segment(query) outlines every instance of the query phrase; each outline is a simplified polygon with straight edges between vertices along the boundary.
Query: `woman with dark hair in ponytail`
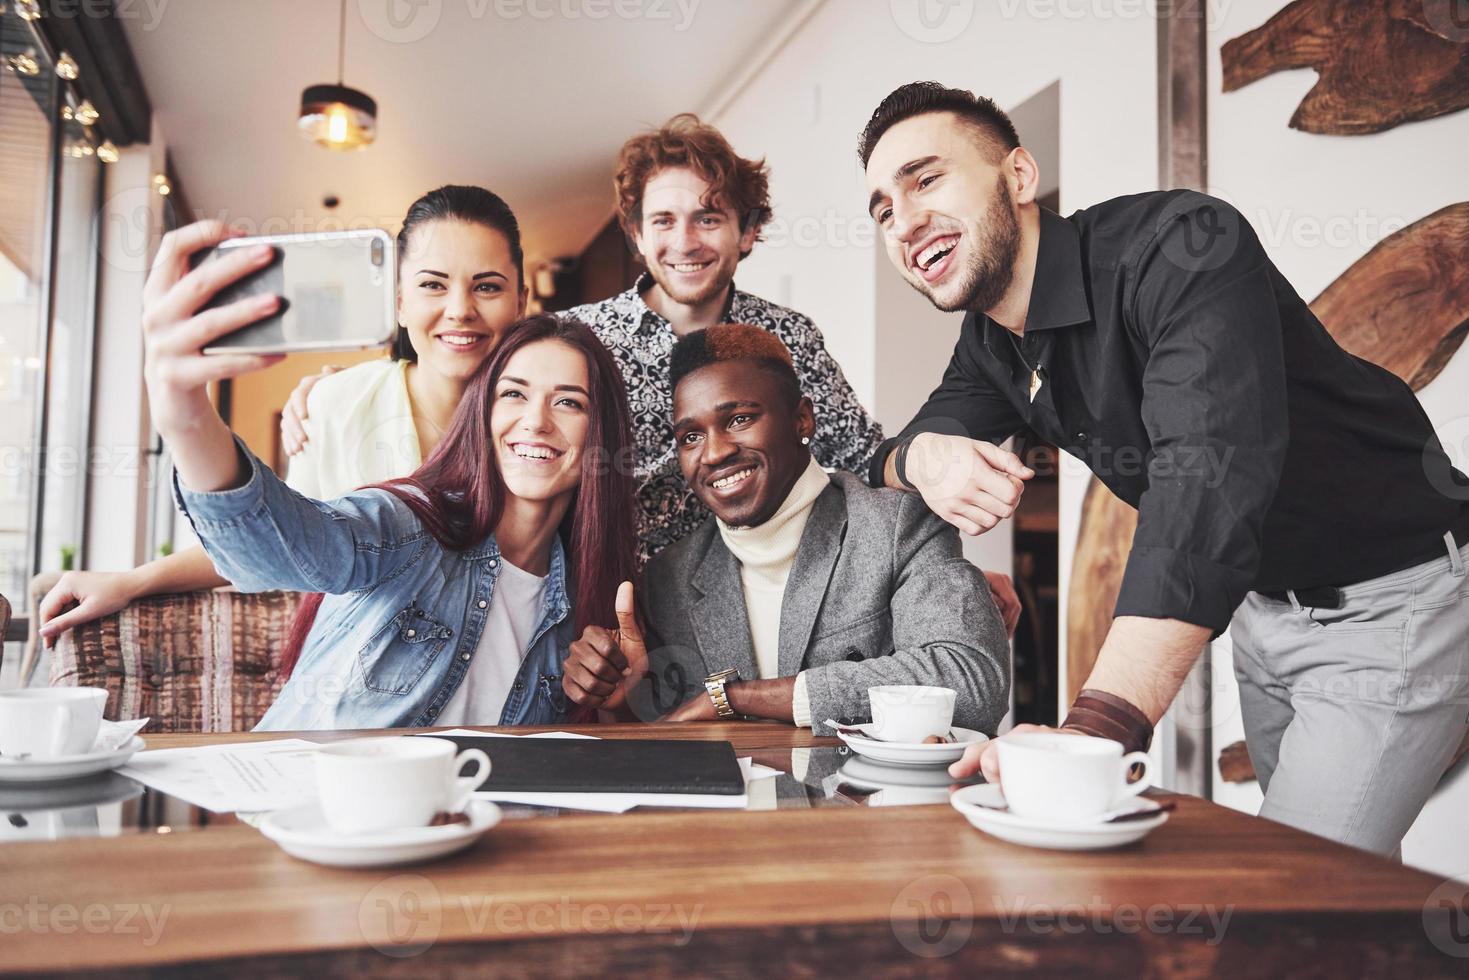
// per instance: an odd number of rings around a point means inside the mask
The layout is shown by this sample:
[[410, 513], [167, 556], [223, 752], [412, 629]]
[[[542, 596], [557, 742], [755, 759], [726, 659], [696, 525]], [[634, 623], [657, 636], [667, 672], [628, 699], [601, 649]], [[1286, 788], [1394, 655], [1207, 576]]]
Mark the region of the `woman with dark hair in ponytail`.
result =
[[274, 298], [253, 297], [200, 315], [200, 300], [269, 259], [268, 253], [240, 253], [189, 271], [188, 255], [229, 235], [218, 223], [198, 223], [167, 236], [145, 290], [146, 378], [154, 424], [173, 454], [178, 499], [219, 570], [245, 590], [288, 589], [324, 594], [301, 631], [297, 668], [258, 728], [265, 729], [375, 728], [440, 724], [554, 724], [567, 720], [573, 707], [562, 691], [561, 666], [573, 637], [598, 623], [632, 626], [635, 542], [628, 411], [620, 374], [607, 351], [585, 325], [548, 316], [531, 317], [512, 326], [468, 381], [443, 438], [413, 474], [321, 503], [291, 490], [236, 440], [210, 404], [206, 384], [266, 366], [279, 358], [245, 355], [202, 356], [208, 341], [271, 312]]
[[[368, 361], [328, 376], [311, 390], [310, 441], [292, 458], [286, 483], [306, 496], [326, 499], [410, 473], [436, 448], [475, 371], [484, 364], [509, 326], [524, 315], [526, 301], [520, 228], [512, 209], [497, 195], [481, 187], [448, 185], [424, 194], [409, 207], [398, 235], [399, 282], [398, 303], [399, 334], [390, 359]], [[60, 632], [110, 613], [143, 596], [205, 589], [227, 584], [202, 548], [190, 548], [126, 572], [68, 572], [37, 607], [41, 634], [50, 644]]]

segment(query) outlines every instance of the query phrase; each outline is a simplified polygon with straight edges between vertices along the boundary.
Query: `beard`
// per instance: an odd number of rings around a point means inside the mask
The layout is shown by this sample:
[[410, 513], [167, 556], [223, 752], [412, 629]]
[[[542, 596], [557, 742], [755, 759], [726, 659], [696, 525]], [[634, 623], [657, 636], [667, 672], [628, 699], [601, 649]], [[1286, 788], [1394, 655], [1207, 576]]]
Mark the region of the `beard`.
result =
[[958, 271], [951, 296], [940, 296], [928, 284], [920, 281], [916, 287], [942, 312], [974, 311], [982, 312], [998, 304], [1012, 283], [1020, 246], [1020, 232], [1019, 223], [1010, 199], [1005, 179], [1002, 174], [998, 178], [986, 213], [988, 220], [970, 249], [965, 266]]
[[676, 280], [663, 266], [661, 261], [643, 262], [654, 281], [670, 299], [677, 303], [687, 306], [695, 306], [708, 301], [721, 294], [729, 285], [733, 277], [735, 263], [730, 263], [726, 269], [726, 260], [722, 257], [716, 261], [714, 273], [704, 286], [691, 287]]

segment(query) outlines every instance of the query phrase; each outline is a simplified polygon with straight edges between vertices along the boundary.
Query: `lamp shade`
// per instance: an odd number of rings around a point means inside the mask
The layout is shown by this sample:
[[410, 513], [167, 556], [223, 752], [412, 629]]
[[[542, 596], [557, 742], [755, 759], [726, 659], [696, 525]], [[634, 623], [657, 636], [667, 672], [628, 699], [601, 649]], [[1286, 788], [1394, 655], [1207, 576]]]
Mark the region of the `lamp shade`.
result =
[[336, 150], [353, 150], [363, 148], [375, 139], [377, 106], [374, 99], [362, 92], [340, 84], [322, 84], [307, 87], [302, 94], [298, 126], [303, 135], [324, 147]]

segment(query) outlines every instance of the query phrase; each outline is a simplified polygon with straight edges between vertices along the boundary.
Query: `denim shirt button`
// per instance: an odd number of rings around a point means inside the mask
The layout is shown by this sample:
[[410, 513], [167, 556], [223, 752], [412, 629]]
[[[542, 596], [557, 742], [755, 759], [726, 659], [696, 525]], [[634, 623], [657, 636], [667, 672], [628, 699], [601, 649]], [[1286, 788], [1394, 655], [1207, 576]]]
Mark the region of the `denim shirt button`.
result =
[[406, 631], [406, 636], [410, 638], [416, 636], [416, 630], [411, 628]]
[[461, 660], [466, 662], [471, 659], [471, 654], [467, 652], [462, 654], [461, 655]]
[[488, 565], [492, 568], [497, 567], [498, 560], [493, 558], [489, 560]]
[[488, 604], [487, 601], [482, 599], [478, 601], [478, 607], [482, 609], [486, 608]]
[[515, 682], [514, 689], [518, 692], [524, 690], [524, 682]]

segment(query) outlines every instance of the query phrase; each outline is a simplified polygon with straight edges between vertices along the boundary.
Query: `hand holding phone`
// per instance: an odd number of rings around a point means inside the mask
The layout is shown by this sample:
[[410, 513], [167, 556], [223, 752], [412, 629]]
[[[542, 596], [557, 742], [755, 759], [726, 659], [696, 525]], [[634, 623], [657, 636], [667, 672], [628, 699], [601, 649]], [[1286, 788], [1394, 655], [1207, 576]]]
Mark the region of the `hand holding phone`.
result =
[[204, 303], [226, 286], [252, 274], [274, 261], [274, 251], [266, 245], [234, 250], [219, 260], [191, 269], [193, 254], [231, 237], [232, 231], [219, 221], [201, 221], [165, 234], [143, 292], [144, 374], [154, 426], [172, 449], [176, 471], [186, 486], [204, 491], [230, 486], [240, 467], [232, 437], [210, 401], [207, 385], [278, 363], [284, 355], [230, 354], [207, 358], [200, 351], [218, 337], [275, 313], [280, 300], [272, 294], [258, 295], [203, 310]]

